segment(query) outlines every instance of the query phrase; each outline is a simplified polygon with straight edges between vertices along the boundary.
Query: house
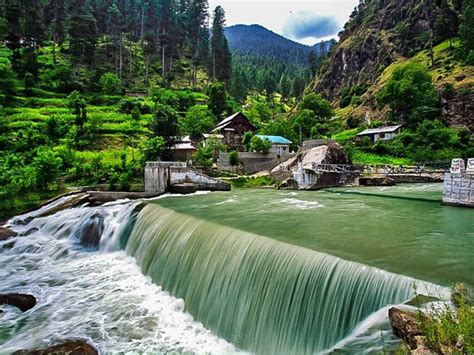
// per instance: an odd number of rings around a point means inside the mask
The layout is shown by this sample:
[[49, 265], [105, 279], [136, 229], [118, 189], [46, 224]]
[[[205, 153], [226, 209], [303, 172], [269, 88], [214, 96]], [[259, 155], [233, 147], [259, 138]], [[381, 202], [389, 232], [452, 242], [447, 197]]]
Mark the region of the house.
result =
[[380, 140], [391, 140], [401, 133], [402, 125], [395, 126], [389, 126], [377, 128], [367, 129], [357, 135], [357, 141], [362, 141], [362, 139], [366, 137], [370, 139], [370, 141], [374, 143]]
[[276, 154], [279, 156], [284, 156], [289, 154], [290, 152], [290, 146], [292, 142], [285, 138], [280, 136], [257, 135], [256, 135], [258, 137], [264, 140], [269, 140], [272, 144], [272, 146], [269, 152], [272, 153]]
[[197, 149], [195, 145], [196, 143], [192, 141], [188, 135], [184, 137], [177, 137], [176, 142], [170, 149], [171, 154], [173, 159], [177, 161], [188, 161], [192, 159]]
[[211, 133], [222, 134], [224, 143], [230, 147], [236, 149], [243, 149], [242, 141], [244, 133], [250, 131], [255, 132], [256, 128], [242, 112], [238, 112], [221, 121]]

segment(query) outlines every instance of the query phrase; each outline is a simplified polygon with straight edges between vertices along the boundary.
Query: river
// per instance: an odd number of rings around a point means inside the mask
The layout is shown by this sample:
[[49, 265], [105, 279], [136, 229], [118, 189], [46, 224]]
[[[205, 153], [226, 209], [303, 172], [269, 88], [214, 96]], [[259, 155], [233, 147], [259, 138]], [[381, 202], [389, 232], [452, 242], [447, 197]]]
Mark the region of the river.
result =
[[[62, 339], [86, 338], [103, 352], [191, 352], [312, 353], [340, 349], [351, 352], [366, 352], [398, 348], [399, 342], [392, 334], [387, 318], [387, 310], [390, 305], [403, 303], [413, 297], [413, 285], [420, 292], [448, 298], [447, 287], [457, 280], [474, 286], [473, 254], [474, 250], [474, 211], [440, 205], [441, 185], [423, 184], [382, 188], [340, 189], [316, 192], [239, 189], [226, 193], [203, 193], [185, 197], [169, 196], [151, 201], [138, 210], [139, 201], [120, 201], [93, 208], [84, 207], [61, 211], [52, 216], [36, 218], [34, 213], [10, 220], [14, 230], [27, 237], [16, 237], [13, 249], [1, 249], [6, 242], [0, 242], [0, 293], [12, 292], [31, 293], [37, 297], [39, 305], [25, 313], [9, 306], [0, 306], [0, 349], [5, 352], [42, 347]], [[102, 235], [98, 249], [81, 247], [79, 240], [82, 230], [100, 220]]]

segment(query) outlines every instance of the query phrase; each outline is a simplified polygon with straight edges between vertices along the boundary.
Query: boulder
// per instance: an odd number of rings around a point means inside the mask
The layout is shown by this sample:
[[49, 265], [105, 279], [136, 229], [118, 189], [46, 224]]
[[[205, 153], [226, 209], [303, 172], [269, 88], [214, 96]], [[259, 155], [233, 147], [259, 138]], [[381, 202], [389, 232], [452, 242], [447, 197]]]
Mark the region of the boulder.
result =
[[76, 233], [76, 236], [80, 241], [81, 246], [88, 248], [98, 248], [104, 228], [104, 217], [98, 214], [94, 214]]
[[191, 194], [196, 192], [197, 190], [195, 184], [189, 183], [184, 183], [182, 184], [177, 184], [171, 185], [170, 190], [171, 192], [181, 194]]
[[14, 306], [18, 308], [23, 312], [27, 311], [35, 306], [37, 302], [35, 297], [31, 295], [23, 294], [2, 294], [4, 295], [0, 295], [0, 304], [4, 304]]
[[451, 298], [451, 300], [456, 307], [459, 307], [464, 304], [471, 305], [472, 303], [472, 295], [470, 290], [467, 286], [462, 283], [456, 283], [452, 291]]
[[389, 309], [389, 317], [392, 328], [396, 336], [404, 340], [409, 346], [413, 350], [417, 349], [422, 345], [422, 341], [420, 338], [422, 335], [422, 333], [416, 318], [416, 314], [412, 312], [404, 311], [393, 307]]
[[57, 345], [52, 346], [48, 348], [43, 349], [29, 350], [20, 350], [13, 353], [16, 355], [36, 355], [57, 354], [80, 355], [96, 355], [100, 353], [92, 346], [83, 340], [69, 340]]
[[13, 237], [16, 237], [17, 235], [18, 234], [14, 231], [8, 228], [2, 227], [0, 227], [0, 241], [4, 241]]
[[360, 177], [359, 180], [359, 184], [363, 186], [392, 186], [396, 185], [395, 181], [392, 179], [388, 177]]

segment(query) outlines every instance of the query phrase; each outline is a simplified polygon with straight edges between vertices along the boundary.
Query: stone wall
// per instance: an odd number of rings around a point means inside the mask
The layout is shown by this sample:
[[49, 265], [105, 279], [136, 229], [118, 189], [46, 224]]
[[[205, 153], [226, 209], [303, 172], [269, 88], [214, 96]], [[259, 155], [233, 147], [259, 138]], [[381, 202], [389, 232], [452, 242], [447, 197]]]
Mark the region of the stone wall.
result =
[[152, 193], [156, 193], [160, 194], [164, 193], [168, 190], [169, 180], [169, 164], [160, 162], [147, 162], [145, 168], [145, 192]]
[[459, 174], [447, 173], [444, 178], [443, 197], [443, 203], [449, 205], [472, 207], [474, 207], [474, 175], [471, 175], [463, 173]]

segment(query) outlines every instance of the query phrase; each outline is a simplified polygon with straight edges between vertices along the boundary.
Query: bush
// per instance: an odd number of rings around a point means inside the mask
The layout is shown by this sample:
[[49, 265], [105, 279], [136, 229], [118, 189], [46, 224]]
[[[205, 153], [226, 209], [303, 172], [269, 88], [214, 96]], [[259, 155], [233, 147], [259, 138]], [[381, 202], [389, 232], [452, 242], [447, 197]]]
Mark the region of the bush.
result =
[[126, 97], [128, 98], [123, 98], [119, 103], [119, 111], [122, 113], [127, 114], [131, 114], [134, 109], [137, 108], [140, 110], [142, 106], [142, 102], [138, 99], [136, 98], [132, 98]]
[[188, 134], [192, 136], [199, 136], [210, 131], [214, 126], [214, 118], [210, 112], [205, 105], [195, 105], [189, 109], [185, 116], [179, 119], [180, 131], [185, 134]]
[[49, 149], [46, 148], [38, 150], [37, 155], [33, 160], [32, 166], [36, 169], [36, 176], [37, 186], [43, 190], [47, 190], [49, 184], [53, 182], [58, 178], [62, 161], [59, 157], [57, 153]]
[[231, 151], [228, 156], [229, 160], [229, 164], [234, 167], [239, 165], [240, 163], [240, 159], [237, 151]]
[[119, 77], [114, 73], [112, 73], [108, 72], [108, 73], [103, 74], [100, 79], [100, 83], [104, 92], [108, 95], [113, 95], [120, 94], [121, 90], [121, 82]]
[[268, 154], [268, 153], [272, 146], [272, 143], [267, 139], [263, 139], [257, 136], [255, 136], [251, 138], [250, 147], [252, 151], [264, 154]]

